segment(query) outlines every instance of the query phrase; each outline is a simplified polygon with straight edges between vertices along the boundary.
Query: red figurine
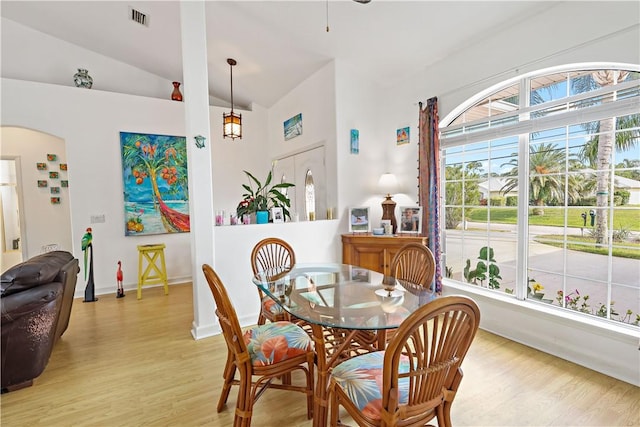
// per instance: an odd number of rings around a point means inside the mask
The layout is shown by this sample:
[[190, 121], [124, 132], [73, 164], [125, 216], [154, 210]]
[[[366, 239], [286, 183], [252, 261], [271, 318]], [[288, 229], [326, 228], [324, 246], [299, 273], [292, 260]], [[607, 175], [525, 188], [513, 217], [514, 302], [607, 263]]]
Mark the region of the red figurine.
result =
[[125, 296], [123, 287], [122, 283], [123, 279], [123, 273], [121, 267], [121, 261], [118, 261], [118, 267], [116, 275], [117, 283], [117, 298], [121, 298]]

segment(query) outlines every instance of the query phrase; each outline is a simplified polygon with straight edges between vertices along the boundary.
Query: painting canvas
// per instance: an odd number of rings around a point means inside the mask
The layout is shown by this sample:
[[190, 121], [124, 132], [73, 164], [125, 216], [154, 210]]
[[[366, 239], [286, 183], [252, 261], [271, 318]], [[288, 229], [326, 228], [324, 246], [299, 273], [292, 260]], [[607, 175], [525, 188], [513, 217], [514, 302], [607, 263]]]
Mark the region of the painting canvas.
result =
[[359, 154], [359, 130], [355, 129], [351, 129], [350, 132], [350, 153], [353, 154]]
[[422, 207], [411, 206], [413, 207], [400, 207], [400, 233], [407, 233], [420, 234], [422, 226], [421, 222], [422, 214]]
[[189, 213], [186, 138], [182, 136], [174, 136], [120, 132], [124, 194], [124, 222], [125, 236], [190, 232], [190, 220]]
[[410, 140], [410, 128], [408, 127], [403, 127], [405, 128], [397, 129], [397, 145], [399, 145], [408, 144]]
[[370, 228], [369, 213], [369, 207], [355, 207], [349, 209], [349, 232], [369, 232]]
[[298, 136], [302, 134], [302, 114], [300, 113], [292, 117], [284, 122], [284, 136], [285, 140], [289, 140]]

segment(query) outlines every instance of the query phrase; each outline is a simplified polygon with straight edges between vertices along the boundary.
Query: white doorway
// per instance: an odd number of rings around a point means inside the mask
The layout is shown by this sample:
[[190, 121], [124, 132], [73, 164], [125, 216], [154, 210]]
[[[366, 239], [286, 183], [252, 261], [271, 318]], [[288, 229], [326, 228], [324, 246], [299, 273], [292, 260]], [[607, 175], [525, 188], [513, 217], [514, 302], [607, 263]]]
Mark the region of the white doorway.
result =
[[9, 158], [1, 157], [0, 162], [0, 242], [2, 254], [1, 265], [2, 272], [15, 265], [23, 261], [25, 258], [24, 246], [22, 204], [22, 190], [20, 175], [20, 158]]

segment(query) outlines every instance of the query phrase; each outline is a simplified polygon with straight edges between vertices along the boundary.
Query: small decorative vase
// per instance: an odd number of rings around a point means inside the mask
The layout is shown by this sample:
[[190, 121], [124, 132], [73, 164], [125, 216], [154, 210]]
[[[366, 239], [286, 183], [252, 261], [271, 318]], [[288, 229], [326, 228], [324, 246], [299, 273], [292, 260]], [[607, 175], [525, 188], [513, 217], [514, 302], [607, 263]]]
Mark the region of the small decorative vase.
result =
[[85, 69], [78, 68], [78, 72], [74, 76], [74, 82], [76, 87], [81, 87], [89, 89], [92, 87], [93, 80], [91, 76], [89, 76], [88, 71]]
[[172, 83], [174, 87], [173, 91], [171, 95], [171, 100], [178, 101], [182, 101], [183, 97], [179, 89], [179, 87], [181, 83], [179, 82], [174, 81]]
[[269, 216], [269, 212], [267, 211], [257, 211], [256, 214], [257, 224], [264, 224], [268, 223]]

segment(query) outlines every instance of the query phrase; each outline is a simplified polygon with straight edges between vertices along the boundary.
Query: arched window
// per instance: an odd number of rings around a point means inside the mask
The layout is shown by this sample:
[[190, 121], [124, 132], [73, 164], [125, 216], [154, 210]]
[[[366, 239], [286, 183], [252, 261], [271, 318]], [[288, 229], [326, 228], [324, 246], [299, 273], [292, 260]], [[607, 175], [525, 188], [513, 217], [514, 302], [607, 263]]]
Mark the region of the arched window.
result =
[[449, 279], [530, 301], [637, 326], [640, 316], [638, 308], [640, 244], [640, 83], [640, 69], [608, 65], [601, 67], [566, 67], [534, 73], [504, 83], [476, 96], [456, 109], [440, 123], [445, 200], [444, 231], [444, 258]]

